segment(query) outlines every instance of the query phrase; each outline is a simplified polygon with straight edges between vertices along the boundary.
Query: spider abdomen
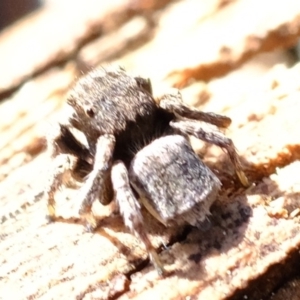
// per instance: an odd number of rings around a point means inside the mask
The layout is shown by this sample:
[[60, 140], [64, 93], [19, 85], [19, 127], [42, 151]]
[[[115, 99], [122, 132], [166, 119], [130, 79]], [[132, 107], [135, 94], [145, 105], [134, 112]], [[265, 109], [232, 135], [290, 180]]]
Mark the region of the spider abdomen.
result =
[[143, 203], [150, 212], [163, 223], [167, 225], [174, 222], [178, 224], [184, 223], [188, 223], [194, 226], [199, 225], [209, 213], [209, 208], [216, 198], [221, 186], [221, 183], [214, 173], [204, 164], [194, 152], [186, 138], [179, 135], [169, 135], [157, 139], [137, 153], [131, 163], [129, 171], [129, 176], [131, 183], [140, 196]]

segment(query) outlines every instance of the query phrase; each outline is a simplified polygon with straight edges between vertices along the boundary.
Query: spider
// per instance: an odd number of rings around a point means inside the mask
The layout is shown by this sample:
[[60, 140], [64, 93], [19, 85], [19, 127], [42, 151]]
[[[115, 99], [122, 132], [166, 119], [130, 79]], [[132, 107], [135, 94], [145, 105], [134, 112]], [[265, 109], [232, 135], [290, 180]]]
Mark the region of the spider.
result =
[[104, 206], [113, 200], [117, 203], [125, 223], [143, 242], [159, 274], [164, 274], [164, 269], [145, 231], [141, 211], [141, 203], [155, 217], [165, 225], [189, 223], [198, 227], [209, 212], [209, 208], [216, 198], [221, 185], [219, 180], [192, 150], [187, 137], [192, 135], [204, 141], [220, 146], [227, 151], [242, 184], [248, 186], [248, 181], [242, 170], [233, 142], [218, 131], [204, 131], [200, 121], [224, 128], [228, 127], [231, 122], [230, 118], [212, 113], [206, 113], [189, 107], [183, 104], [180, 93], [165, 95], [156, 102], [153, 97], [150, 79], [130, 76], [123, 68], [108, 67], [92, 71], [78, 80], [68, 97], [67, 102], [71, 109], [70, 115], [58, 124], [56, 132], [48, 138], [48, 147], [53, 160], [52, 169], [45, 190], [48, 200], [48, 213], [50, 219], [55, 220], [55, 192], [64, 182], [65, 176], [81, 184], [78, 195], [81, 206], [79, 213], [86, 223], [89, 230], [97, 228], [97, 222], [92, 213], [92, 204], [97, 198]]

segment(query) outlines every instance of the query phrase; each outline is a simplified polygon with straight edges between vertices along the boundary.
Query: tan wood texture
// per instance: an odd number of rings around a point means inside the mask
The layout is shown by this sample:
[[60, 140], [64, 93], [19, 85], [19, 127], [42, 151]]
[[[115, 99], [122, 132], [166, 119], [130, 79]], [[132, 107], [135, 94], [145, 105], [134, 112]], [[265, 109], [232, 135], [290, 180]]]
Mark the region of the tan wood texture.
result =
[[[300, 2], [291, 0], [181, 1], [85, 1], [50, 3], [0, 33], [0, 213], [0, 299], [239, 299], [275, 299], [268, 297], [290, 277], [299, 273], [300, 223], [299, 219], [300, 191], [300, 117], [300, 65], [290, 48], [296, 46], [300, 33]], [[148, 259], [142, 243], [126, 229], [113, 204], [105, 207], [95, 202], [94, 211], [102, 224], [95, 233], [87, 233], [78, 217], [78, 204], [73, 201], [76, 190], [62, 189], [58, 194], [58, 213], [61, 217], [60, 222], [48, 223], [46, 200], [33, 197], [43, 189], [50, 162], [46, 152], [45, 135], [51, 134], [51, 124], [64, 117], [66, 93], [74, 81], [85, 71], [104, 64], [117, 64], [138, 75], [151, 78], [155, 95], [159, 96], [172, 87], [180, 87], [185, 102], [206, 111], [211, 111], [229, 116], [233, 121], [226, 133], [234, 142], [252, 185], [247, 189], [240, 186], [228, 157], [222, 150], [192, 139], [194, 148], [220, 179], [223, 185], [219, 198], [212, 208], [212, 227], [204, 232], [194, 228], [165, 228], [144, 211], [149, 236], [170, 276], [161, 279]], [[276, 299], [287, 299], [281, 291]]]

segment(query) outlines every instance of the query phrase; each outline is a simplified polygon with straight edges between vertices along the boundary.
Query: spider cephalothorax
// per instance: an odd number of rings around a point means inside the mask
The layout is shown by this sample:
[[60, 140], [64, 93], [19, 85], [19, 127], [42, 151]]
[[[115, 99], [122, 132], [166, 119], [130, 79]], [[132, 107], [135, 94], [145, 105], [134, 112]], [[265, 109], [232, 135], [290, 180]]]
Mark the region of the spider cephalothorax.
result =
[[142, 240], [158, 270], [162, 272], [163, 268], [145, 232], [143, 225], [143, 218], [140, 211], [141, 203], [160, 221], [166, 225], [188, 223], [197, 227], [204, 220], [221, 186], [220, 181], [196, 155], [189, 144], [187, 136], [192, 135], [207, 142], [218, 145], [227, 151], [240, 180], [244, 185], [248, 184], [232, 141], [218, 131], [205, 131], [201, 126], [201, 121], [225, 128], [232, 122], [229, 118], [211, 113], [206, 113], [186, 106], [182, 102], [180, 93], [166, 95], [156, 102], [152, 95], [150, 80], [130, 76], [121, 68], [104, 68], [91, 72], [80, 79], [70, 93], [67, 102], [72, 109], [71, 114], [58, 127], [57, 133], [48, 139], [49, 150], [54, 161], [53, 168], [45, 191], [48, 196], [48, 208], [50, 218], [55, 219], [55, 192], [62, 183], [62, 178], [67, 172], [76, 181], [83, 182], [78, 194], [81, 205], [80, 214], [86, 221], [89, 229], [94, 229], [97, 225], [91, 211], [92, 204], [97, 198], [104, 205], [116, 200], [125, 223]]

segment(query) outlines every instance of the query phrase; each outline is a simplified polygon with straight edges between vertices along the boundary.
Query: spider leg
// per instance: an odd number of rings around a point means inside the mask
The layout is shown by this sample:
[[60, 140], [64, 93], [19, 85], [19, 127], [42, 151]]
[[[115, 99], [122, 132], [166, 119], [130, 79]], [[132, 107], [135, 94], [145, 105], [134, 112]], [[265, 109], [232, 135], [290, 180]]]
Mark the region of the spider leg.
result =
[[52, 132], [53, 133], [47, 136], [48, 151], [49, 155], [53, 160], [48, 171], [50, 175], [44, 188], [44, 194], [47, 198], [48, 218], [53, 221], [56, 217], [55, 206], [56, 202], [54, 197], [56, 192], [59, 188], [64, 182], [69, 181], [72, 177], [72, 173], [74, 169], [77, 162], [77, 158], [70, 152], [62, 151], [62, 149], [68, 148], [68, 139], [66, 140], [64, 135], [61, 130], [66, 126], [58, 124], [58, 126], [54, 127]]
[[88, 230], [92, 230], [97, 227], [97, 223], [95, 219], [92, 214], [91, 210], [93, 202], [99, 197], [99, 201], [103, 204], [108, 204], [112, 199], [112, 194], [111, 185], [110, 174], [115, 143], [115, 139], [113, 135], [105, 134], [98, 138], [96, 146], [96, 150], [94, 162], [93, 169], [88, 176], [86, 181], [82, 187], [79, 192], [79, 198], [81, 202], [81, 207], [79, 213], [86, 221]]
[[165, 95], [160, 99], [159, 106], [163, 109], [178, 116], [183, 117], [190, 119], [202, 121], [215, 125], [219, 127], [226, 128], [231, 124], [231, 119], [228, 117], [210, 112], [204, 112], [197, 109], [186, 106], [182, 101], [182, 97], [179, 90], [177, 94], [169, 94]]
[[112, 182], [116, 201], [119, 207], [120, 212], [123, 217], [125, 225], [135, 234], [139, 237], [144, 244], [150, 256], [151, 260], [154, 264], [157, 270], [160, 275], [164, 274], [165, 271], [161, 262], [144, 229], [143, 218], [141, 212], [141, 208], [139, 203], [135, 197], [131, 189], [129, 182], [128, 174], [127, 170], [125, 166], [122, 161], [118, 161], [113, 164], [111, 174]]
[[65, 180], [64, 179], [67, 174], [70, 179], [71, 173], [75, 166], [76, 162], [76, 158], [69, 154], [58, 154], [54, 159], [53, 165], [51, 167], [49, 179], [45, 189], [45, 193], [48, 197], [48, 205], [47, 203], [48, 211], [48, 215], [50, 220], [54, 220], [56, 216], [55, 213], [55, 201], [54, 197], [55, 193]]
[[202, 124], [194, 120], [177, 120], [170, 122], [170, 126], [184, 134], [191, 135], [195, 136], [195, 137], [204, 141], [218, 146], [226, 150], [235, 168], [238, 177], [241, 183], [245, 186], [249, 186], [248, 180], [246, 176], [242, 170], [242, 167], [237, 153], [233, 143], [231, 139], [227, 138], [225, 135], [218, 131], [204, 130]]

